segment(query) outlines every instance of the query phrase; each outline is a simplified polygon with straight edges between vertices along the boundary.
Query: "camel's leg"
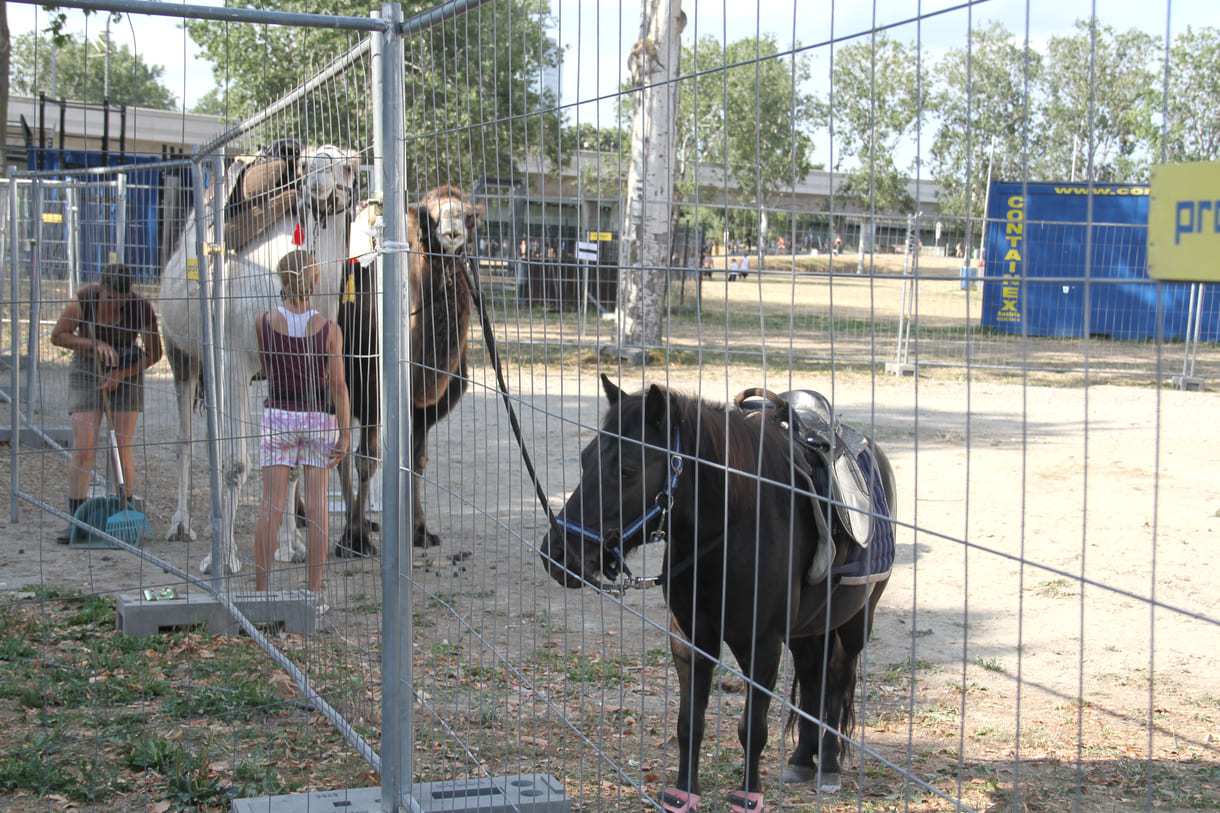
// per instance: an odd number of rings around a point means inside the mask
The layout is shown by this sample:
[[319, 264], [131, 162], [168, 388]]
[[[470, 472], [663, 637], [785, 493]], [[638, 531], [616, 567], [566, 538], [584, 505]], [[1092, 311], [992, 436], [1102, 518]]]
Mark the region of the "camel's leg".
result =
[[176, 456], [178, 467], [178, 488], [177, 505], [166, 532], [166, 540], [195, 540], [195, 535], [190, 526], [189, 504], [192, 487], [191, 459], [192, 445], [192, 410], [199, 365], [197, 361], [191, 358], [176, 346], [166, 342], [166, 354], [169, 360], [173, 377], [179, 426], [176, 442]]
[[366, 513], [368, 508], [369, 500], [370, 483], [378, 468], [379, 460], [379, 428], [376, 424], [362, 429], [361, 454], [357, 461], [357, 470], [359, 478], [359, 490], [357, 501], [362, 522], [366, 523], [370, 532], [380, 532], [379, 523], [367, 519]]
[[430, 547], [441, 544], [440, 537], [427, 529], [423, 512], [420, 485], [427, 458], [427, 436], [430, 428], [447, 415], [460, 399], [468, 386], [466, 355], [463, 347], [459, 377], [450, 377], [443, 393], [435, 403], [427, 407], [414, 409], [413, 420], [413, 457], [415, 472], [411, 486], [414, 516], [413, 543], [415, 547]]

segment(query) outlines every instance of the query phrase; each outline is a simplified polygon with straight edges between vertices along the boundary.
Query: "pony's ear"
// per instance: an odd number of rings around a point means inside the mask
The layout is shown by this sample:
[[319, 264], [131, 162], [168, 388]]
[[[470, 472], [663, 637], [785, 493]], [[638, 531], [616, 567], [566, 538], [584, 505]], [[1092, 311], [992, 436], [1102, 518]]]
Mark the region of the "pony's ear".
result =
[[605, 373], [601, 373], [601, 379], [603, 391], [610, 406], [616, 405], [621, 397], [622, 391], [609, 378]]
[[655, 426], [663, 428], [666, 424], [671, 406], [670, 394], [667, 390], [654, 383], [650, 387], [645, 397], [644, 412], [646, 419], [652, 421]]

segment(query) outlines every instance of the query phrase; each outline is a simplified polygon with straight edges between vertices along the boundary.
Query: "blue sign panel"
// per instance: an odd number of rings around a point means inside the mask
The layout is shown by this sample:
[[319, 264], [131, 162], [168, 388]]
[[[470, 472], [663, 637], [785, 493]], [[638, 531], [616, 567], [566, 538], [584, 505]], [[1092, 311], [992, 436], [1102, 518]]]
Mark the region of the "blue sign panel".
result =
[[[982, 324], [1002, 332], [1046, 336], [1080, 337], [1088, 335], [1125, 339], [1185, 340], [1192, 300], [1190, 283], [1160, 283], [1147, 275], [1148, 187], [1142, 185], [996, 182], [991, 185], [986, 224]], [[1200, 340], [1220, 341], [1220, 293], [1214, 285], [1201, 285]]]

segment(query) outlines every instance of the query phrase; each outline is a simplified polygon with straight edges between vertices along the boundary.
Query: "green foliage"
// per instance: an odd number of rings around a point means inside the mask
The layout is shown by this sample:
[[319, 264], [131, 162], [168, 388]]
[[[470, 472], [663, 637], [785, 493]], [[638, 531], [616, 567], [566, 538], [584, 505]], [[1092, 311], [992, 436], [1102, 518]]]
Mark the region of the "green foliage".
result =
[[[552, 100], [539, 88], [541, 71], [558, 63], [560, 48], [546, 35], [551, 18], [546, 0], [497, 0], [455, 20], [406, 39], [406, 188], [415, 193], [445, 182], [470, 187], [479, 175], [512, 176], [515, 162], [540, 145], [559, 142], [559, 119]], [[209, 21], [188, 21], [187, 31], [213, 65], [218, 88], [200, 103], [201, 108], [239, 119], [258, 111], [296, 87], [360, 41], [358, 33], [279, 26], [230, 25]], [[318, 100], [296, 111], [295, 120], [283, 119], [276, 126], [312, 143], [330, 142], [358, 148], [370, 144], [371, 98], [376, 89], [368, 86], [368, 77], [358, 71], [317, 94]], [[368, 4], [341, 0], [326, 7], [330, 14], [366, 16]], [[305, 0], [286, 0], [277, 7], [279, 11], [314, 12], [318, 6]], [[404, 16], [432, 9], [435, 4], [426, 0], [404, 3]], [[261, 7], [258, 3], [242, 0], [238, 7]]]
[[[55, 45], [55, 36], [28, 32], [13, 40], [10, 69], [10, 91], [15, 94], [37, 96], [41, 91], [58, 98], [100, 103], [106, 98], [106, 45], [104, 32], [87, 44], [82, 35], [59, 34], [60, 46]], [[133, 105], [159, 109], [175, 109], [178, 99], [162, 84], [163, 66], [147, 64], [125, 44], [112, 45], [110, 50], [109, 101], [113, 104]], [[52, 88], [52, 75], [56, 84]]]
[[1034, 165], [1031, 177], [1088, 179], [1107, 182], [1132, 182], [1149, 180], [1149, 162], [1146, 150], [1152, 128], [1152, 112], [1162, 93], [1151, 68], [1156, 42], [1152, 36], [1134, 29], [1121, 33], [1106, 25], [1079, 19], [1074, 35], [1051, 38], [1047, 46], [1046, 65], [1037, 89], [1041, 107], [1029, 152]]
[[1043, 59], [1039, 53], [1022, 48], [1002, 24], [992, 23], [971, 33], [970, 46], [949, 51], [934, 70], [940, 85], [933, 102], [942, 122], [932, 145], [932, 170], [940, 185], [942, 212], [952, 216], [983, 216], [988, 168], [995, 179], [1024, 177], [1025, 147], [1033, 139], [1028, 116], [1027, 88], [1041, 77]]
[[[810, 57], [803, 53], [782, 53], [774, 35], [743, 39], [724, 46], [710, 36], [683, 50], [682, 73], [685, 77], [679, 99], [675, 188], [678, 199], [693, 200], [700, 170], [727, 171], [742, 204], [757, 209], [774, 207], [792, 187], [793, 178], [802, 178], [812, 170], [813, 129], [818, 108], [816, 97], [801, 90], [811, 77]], [[747, 228], [758, 228], [751, 221]]]
[[898, 164], [898, 147], [909, 141], [927, 115], [930, 89], [922, 78], [917, 52], [914, 47], [891, 39], [882, 32], [870, 40], [847, 45], [837, 52], [833, 68], [834, 96], [825, 109], [825, 122], [834, 134], [836, 150], [835, 169], [847, 175], [838, 190], [861, 209], [885, 212], [912, 211], [914, 202], [906, 188], [905, 178], [913, 174], [913, 167]]
[[1195, 30], [1189, 27], [1175, 39], [1169, 54], [1166, 128], [1163, 136], [1160, 128], [1153, 128], [1153, 159], [1159, 163], [1163, 158], [1165, 163], [1215, 161], [1220, 159], [1220, 75], [1215, 68], [1220, 62], [1220, 30], [1210, 27]]
[[586, 121], [576, 125], [563, 128], [558, 143], [546, 143], [547, 156], [555, 166], [566, 165], [579, 158], [577, 169], [580, 188], [586, 194], [603, 197], [613, 197], [617, 196], [627, 169], [630, 134], [618, 128], [598, 128]]

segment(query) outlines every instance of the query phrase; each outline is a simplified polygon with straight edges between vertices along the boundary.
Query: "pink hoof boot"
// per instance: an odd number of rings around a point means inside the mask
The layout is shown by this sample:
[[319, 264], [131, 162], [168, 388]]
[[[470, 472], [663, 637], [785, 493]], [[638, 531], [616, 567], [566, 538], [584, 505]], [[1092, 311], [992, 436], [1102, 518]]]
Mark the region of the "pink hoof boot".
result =
[[729, 795], [728, 799], [732, 813], [764, 813], [763, 793], [738, 791]]
[[674, 789], [667, 789], [662, 791], [661, 799], [665, 813], [696, 813], [700, 795]]

